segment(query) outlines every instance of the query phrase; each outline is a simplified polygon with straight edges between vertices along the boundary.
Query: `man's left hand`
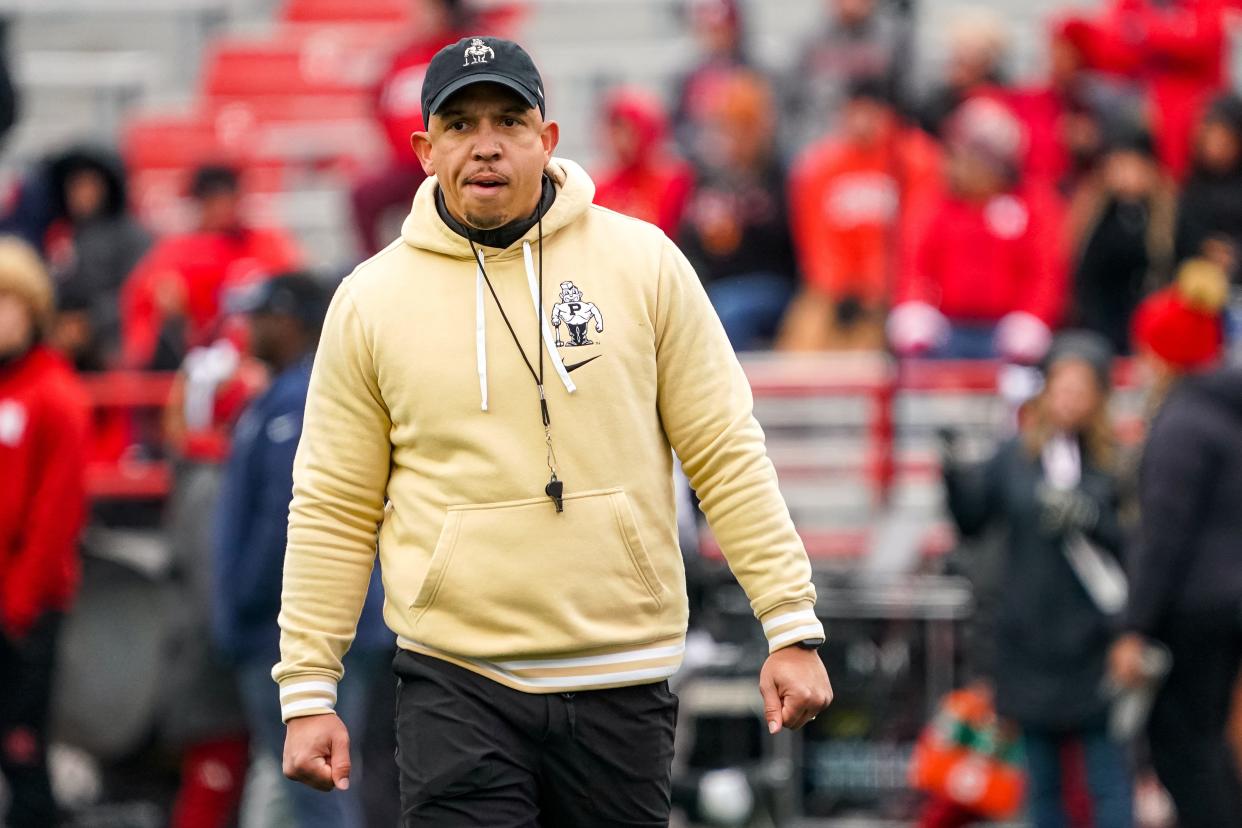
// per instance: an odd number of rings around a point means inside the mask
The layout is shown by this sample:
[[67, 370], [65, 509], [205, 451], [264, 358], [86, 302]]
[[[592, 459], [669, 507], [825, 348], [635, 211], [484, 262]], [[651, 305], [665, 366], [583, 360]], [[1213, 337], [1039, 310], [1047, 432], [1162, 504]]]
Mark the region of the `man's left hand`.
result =
[[797, 729], [813, 719], [832, 702], [833, 692], [825, 667], [817, 652], [797, 646], [790, 646], [773, 652], [767, 659], [760, 673], [760, 686], [769, 733], [776, 734], [783, 727]]

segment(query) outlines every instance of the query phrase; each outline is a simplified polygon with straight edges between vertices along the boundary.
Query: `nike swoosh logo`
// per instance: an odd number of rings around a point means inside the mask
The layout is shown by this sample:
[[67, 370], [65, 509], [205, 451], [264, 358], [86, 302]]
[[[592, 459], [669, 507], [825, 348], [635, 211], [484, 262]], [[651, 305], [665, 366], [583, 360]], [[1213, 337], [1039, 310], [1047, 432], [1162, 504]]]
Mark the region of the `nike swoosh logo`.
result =
[[567, 372], [571, 372], [597, 359], [603, 355], [597, 355], [595, 356], [577, 363], [566, 365], [564, 367]]

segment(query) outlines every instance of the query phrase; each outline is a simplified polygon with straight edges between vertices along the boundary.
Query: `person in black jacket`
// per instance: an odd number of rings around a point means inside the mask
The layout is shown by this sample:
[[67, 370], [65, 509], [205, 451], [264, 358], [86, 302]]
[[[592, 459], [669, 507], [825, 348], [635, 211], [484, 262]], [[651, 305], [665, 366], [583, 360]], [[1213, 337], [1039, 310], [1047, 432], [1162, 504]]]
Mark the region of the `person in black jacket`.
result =
[[100, 370], [117, 365], [120, 355], [120, 321], [119, 298], [122, 285], [152, 243], [152, 236], [129, 211], [126, 175], [120, 158], [105, 148], [81, 146], [58, 153], [45, 162], [55, 213], [61, 217], [68, 244], [50, 245], [47, 253], [58, 288], [59, 317], [54, 339], [82, 370]]
[[1022, 727], [1030, 778], [1030, 814], [1036, 828], [1066, 825], [1061, 782], [1066, 772], [1063, 761], [1067, 744], [1080, 743], [1086, 760], [1086, 779], [1097, 828], [1128, 828], [1132, 825], [1131, 784], [1123, 748], [1107, 735], [1107, 700], [1102, 692], [1106, 656], [1113, 634], [1111, 619], [1095, 601], [1067, 555], [1067, 543], [1084, 537], [1097, 555], [1117, 555], [1121, 544], [1115, 479], [1112, 472], [1114, 449], [1107, 411], [1111, 358], [1107, 343], [1096, 335], [1080, 332], [1058, 338], [1046, 362], [1046, 387], [1032, 403], [1019, 435], [1001, 446], [981, 470], [946, 462], [945, 477], [950, 511], [964, 536], [975, 535], [995, 520], [1005, 527], [1002, 598], [996, 613], [996, 651], [993, 674], [997, 713]]
[[1174, 220], [1176, 205], [1173, 185], [1161, 173], [1151, 136], [1142, 130], [1128, 126], [1111, 136], [1097, 172], [1079, 186], [1071, 203], [1069, 225], [1075, 256], [1070, 316], [1073, 325], [1098, 332], [1107, 338], [1116, 353], [1129, 354], [1131, 318], [1143, 295], [1169, 282], [1172, 266]]
[[[1154, 703], [1148, 727], [1153, 767], [1175, 801], [1181, 828], [1215, 828], [1242, 825], [1242, 785], [1225, 735], [1232, 695], [1242, 662], [1242, 367], [1211, 370], [1221, 351], [1219, 313], [1213, 314], [1202, 290], [1194, 291], [1183, 276], [1178, 287], [1152, 297], [1140, 310], [1135, 343], [1155, 367], [1149, 373], [1170, 389], [1151, 424], [1139, 472], [1140, 538], [1129, 565], [1132, 587], [1123, 636], [1110, 654], [1110, 669], [1117, 684], [1134, 687], [1145, 682], [1144, 653], [1150, 638], [1162, 642], [1172, 654], [1172, 667]], [[1217, 270], [1216, 306], [1224, 299], [1224, 275]]]
[[1176, 241], [1176, 254], [1179, 261], [1204, 256], [1220, 262], [1230, 270], [1234, 283], [1238, 281], [1239, 264], [1242, 260], [1242, 97], [1230, 93], [1214, 102], [1200, 124], [1192, 170], [1184, 186], [1178, 209]]

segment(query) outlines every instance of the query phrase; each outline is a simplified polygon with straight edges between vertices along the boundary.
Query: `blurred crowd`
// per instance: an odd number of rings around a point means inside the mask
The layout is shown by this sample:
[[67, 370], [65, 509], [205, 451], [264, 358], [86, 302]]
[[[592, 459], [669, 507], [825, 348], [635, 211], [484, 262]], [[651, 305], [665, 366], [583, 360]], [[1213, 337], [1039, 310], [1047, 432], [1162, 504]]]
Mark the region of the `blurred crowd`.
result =
[[[610, 88], [600, 101], [596, 203], [659, 225], [692, 260], [736, 350], [890, 351], [899, 358], [993, 359], [1042, 368], [1042, 389], [1021, 407], [1017, 432], [982, 466], [961, 459], [954, 434], [945, 434], [943, 463], [950, 510], [964, 538], [993, 533], [1005, 597], [985, 616], [977, 686], [997, 713], [1024, 733], [1031, 812], [1037, 827], [1134, 825], [1131, 757], [1109, 721], [1116, 697], [1164, 682], [1151, 710], [1144, 766], [1153, 766], [1189, 828], [1242, 825], [1242, 791], [1225, 733], [1242, 645], [1242, 565], [1235, 559], [1242, 462], [1242, 373], [1217, 370], [1242, 322], [1242, 101], [1226, 78], [1228, 4], [1217, 0], [1113, 0], [1050, 22], [1043, 79], [1011, 78], [1012, 32], [986, 4], [946, 15], [944, 66], [933, 84], [910, 76], [916, 10], [905, 0], [828, 0], [791, 71], [770, 72], [753, 58], [744, 5], [734, 0], [690, 0], [684, 18], [699, 52], [673, 89]], [[311, 273], [290, 234], [246, 220], [242, 171], [207, 159], [185, 183], [194, 225], [158, 239], [132, 211], [120, 157], [97, 145], [56, 151], [27, 172], [0, 219], [0, 706], [0, 766], [8, 785], [10, 827], [56, 824], [47, 767], [49, 705], [80, 574], [79, 530], [158, 531], [172, 550], [170, 611], [158, 642], [176, 652], [148, 717], [120, 732], [77, 734], [113, 757], [147, 756], [134, 777], [147, 781], [154, 763], [168, 781], [169, 823], [180, 828], [233, 825], [252, 755], [279, 761], [283, 734], [270, 667], [277, 659], [277, 616], [292, 465], [320, 322], [339, 273]], [[327, 798], [291, 784], [265, 806], [292, 825], [395, 825], [388, 668], [392, 647], [375, 582], [336, 708], [357, 733], [361, 786]], [[386, 245], [424, 175], [410, 148], [424, 67], [438, 48], [483, 24], [464, 3], [427, 0], [423, 24], [375, 90], [376, 114], [392, 147], [388, 168], [351, 185], [359, 250], [368, 256]], [[86, 467], [168, 459], [176, 468], [168, 501], [85, 501]], [[120, 408], [90, 408], [80, 376], [118, 371], [165, 372], [173, 378], [167, 411], [150, 417]], [[1116, 355], [1141, 360], [1152, 436], [1147, 449], [1119, 450], [1107, 412]], [[925, 826], [964, 825], [986, 814], [950, 791], [932, 791]], [[121, 696], [149, 678], [139, 672], [111, 688]]]

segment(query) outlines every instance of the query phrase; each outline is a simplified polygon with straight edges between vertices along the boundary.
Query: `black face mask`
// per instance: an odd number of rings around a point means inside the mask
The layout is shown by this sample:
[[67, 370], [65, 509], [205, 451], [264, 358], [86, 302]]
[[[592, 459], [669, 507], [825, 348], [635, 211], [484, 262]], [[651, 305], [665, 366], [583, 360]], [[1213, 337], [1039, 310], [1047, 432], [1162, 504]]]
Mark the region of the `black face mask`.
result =
[[556, 189], [546, 174], [542, 180], [542, 193], [535, 211], [527, 218], [514, 221], [490, 230], [482, 230], [464, 225], [451, 215], [445, 203], [442, 190], [436, 188], [435, 201], [438, 214], [445, 224], [456, 233], [478, 245], [499, 249], [505, 249], [525, 235], [550, 209], [556, 197]]

